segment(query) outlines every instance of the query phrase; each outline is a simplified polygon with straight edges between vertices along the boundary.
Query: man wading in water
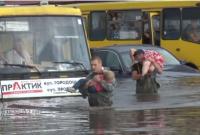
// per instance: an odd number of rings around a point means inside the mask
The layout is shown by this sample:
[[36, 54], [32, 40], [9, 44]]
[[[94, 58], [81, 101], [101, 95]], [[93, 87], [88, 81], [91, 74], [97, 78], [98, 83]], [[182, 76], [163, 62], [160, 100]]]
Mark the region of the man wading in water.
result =
[[[158, 92], [158, 88], [161, 86], [156, 82], [156, 75], [157, 73], [161, 74], [163, 70], [162, 69], [158, 63], [152, 59], [145, 59], [145, 51], [141, 50], [134, 51], [136, 50], [132, 49], [131, 50], [130, 52], [131, 58], [134, 63], [132, 67], [132, 78], [137, 81], [136, 86], [136, 94], [155, 94]], [[147, 74], [143, 75], [143, 65], [145, 60], [147, 60], [151, 62], [152, 66], [154, 66], [155, 69], [152, 71], [149, 70]], [[138, 61], [137, 62], [137, 63], [134, 62]]]
[[115, 89], [116, 83], [115, 77], [113, 71], [103, 70], [102, 63], [102, 61], [100, 57], [96, 56], [92, 58], [91, 62], [92, 68], [92, 72], [86, 79], [82, 79], [77, 82], [73, 87], [76, 89], [79, 89], [80, 92], [85, 99], [88, 95], [88, 101], [90, 106], [110, 106], [112, 105], [112, 101], [111, 99], [112, 95], [112, 91]]

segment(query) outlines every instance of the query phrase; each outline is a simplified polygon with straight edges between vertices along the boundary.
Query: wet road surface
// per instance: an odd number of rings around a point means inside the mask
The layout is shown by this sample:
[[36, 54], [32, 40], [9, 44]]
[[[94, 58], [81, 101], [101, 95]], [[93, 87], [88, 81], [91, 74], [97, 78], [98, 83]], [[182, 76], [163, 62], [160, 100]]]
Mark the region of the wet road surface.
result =
[[0, 111], [0, 135], [69, 135], [81, 135], [94, 134], [101, 135], [105, 134], [124, 135], [200, 135], [200, 130], [199, 126], [200, 120], [200, 77], [172, 77], [169, 76], [165, 77], [159, 77], [159, 81], [161, 85], [161, 88], [158, 95], [139, 96], [135, 94], [134, 85], [136, 84], [130, 79], [119, 79], [117, 88], [114, 92], [113, 100], [114, 104], [111, 108], [90, 108], [88, 105], [87, 100], [80, 97], [66, 97], [62, 98], [40, 99], [25, 100], [9, 101], [0, 103], [1, 110]]

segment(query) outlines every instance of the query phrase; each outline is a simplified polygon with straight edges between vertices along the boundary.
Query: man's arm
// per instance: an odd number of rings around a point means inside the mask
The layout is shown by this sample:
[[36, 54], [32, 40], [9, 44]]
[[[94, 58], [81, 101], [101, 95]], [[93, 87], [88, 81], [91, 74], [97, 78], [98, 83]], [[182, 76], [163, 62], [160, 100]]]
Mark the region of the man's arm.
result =
[[92, 72], [88, 74], [85, 79], [87, 80], [84, 86], [83, 87], [84, 89], [88, 89], [88, 87], [93, 86], [93, 82], [92, 79], [94, 76], [94, 72]]
[[133, 80], [137, 80], [141, 79], [142, 75], [140, 73], [139, 75], [137, 71], [133, 71], [132, 74], [132, 78]]
[[113, 81], [109, 83], [103, 80], [100, 82], [105, 91], [110, 92], [112, 92], [115, 88], [117, 84], [116, 80], [114, 79]]

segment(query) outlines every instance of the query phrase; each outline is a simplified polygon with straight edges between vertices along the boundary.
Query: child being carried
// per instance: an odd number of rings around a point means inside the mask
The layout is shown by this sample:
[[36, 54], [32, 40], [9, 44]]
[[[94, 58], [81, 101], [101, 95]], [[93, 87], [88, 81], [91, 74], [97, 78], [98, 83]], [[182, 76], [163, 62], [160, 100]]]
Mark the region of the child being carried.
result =
[[[88, 96], [87, 95], [87, 93], [97, 93], [103, 91], [104, 91], [104, 89], [102, 85], [99, 80], [104, 81], [106, 81], [108, 83], [113, 83], [111, 82], [115, 79], [115, 75], [112, 71], [106, 70], [104, 70], [102, 74], [98, 74], [92, 75], [94, 76], [89, 79], [88, 78], [84, 79], [80, 79], [73, 87], [74, 89], [78, 89], [79, 91], [83, 96], [84, 97]], [[86, 83], [87, 83], [89, 87], [87, 88], [84, 87]]]
[[[144, 76], [148, 73], [150, 72], [151, 73], [155, 70], [155, 66], [153, 62], [155, 62], [159, 66], [162, 71], [164, 67], [164, 59], [162, 55], [156, 51], [152, 50], [143, 50], [139, 49], [135, 51], [133, 55], [135, 60], [140, 61], [138, 62], [142, 62], [143, 66], [142, 67], [142, 76]], [[133, 49], [131, 49], [132, 51], [133, 53]]]
[[106, 70], [104, 70], [102, 76], [98, 75], [94, 76], [88, 83], [91, 83], [91, 85], [88, 89], [88, 92], [91, 93], [96, 93], [104, 90], [104, 89], [96, 77], [100, 77], [102, 81], [106, 81], [108, 83], [113, 83], [111, 82], [115, 79], [115, 75], [112, 71]]

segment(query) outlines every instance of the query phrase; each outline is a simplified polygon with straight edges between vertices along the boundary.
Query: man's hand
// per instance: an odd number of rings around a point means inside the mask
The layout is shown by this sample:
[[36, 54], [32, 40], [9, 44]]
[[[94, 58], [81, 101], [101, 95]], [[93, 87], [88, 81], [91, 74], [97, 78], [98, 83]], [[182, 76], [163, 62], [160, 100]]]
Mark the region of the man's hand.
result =
[[94, 86], [95, 85], [93, 80], [90, 80], [85, 84], [89, 87]]
[[101, 82], [101, 79], [99, 75], [95, 75], [93, 79], [97, 82]]
[[142, 75], [137, 73], [137, 71], [133, 71], [132, 74], [133, 81], [134, 80], [138, 80], [142, 78]]
[[89, 80], [89, 82], [88, 80], [84, 87], [86, 89], [90, 87], [95, 85], [93, 80]]

